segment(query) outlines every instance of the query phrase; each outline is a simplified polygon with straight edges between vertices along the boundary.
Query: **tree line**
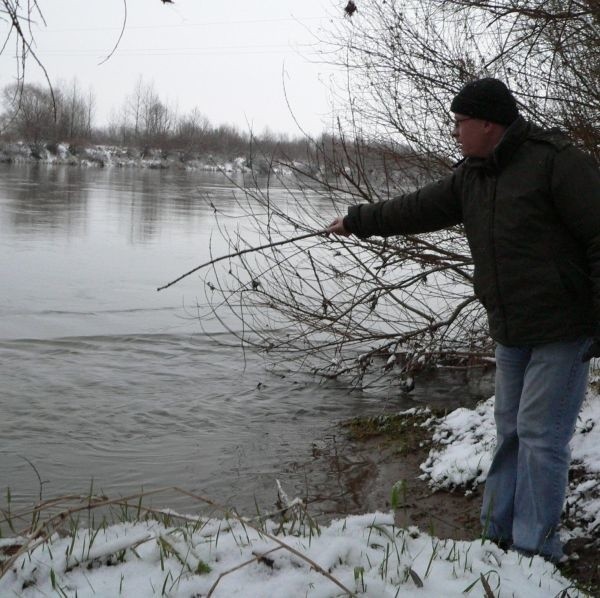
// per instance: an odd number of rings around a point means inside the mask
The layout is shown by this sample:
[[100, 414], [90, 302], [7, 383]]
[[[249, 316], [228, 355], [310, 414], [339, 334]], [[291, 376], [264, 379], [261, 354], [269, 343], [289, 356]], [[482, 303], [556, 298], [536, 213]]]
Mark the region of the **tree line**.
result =
[[213, 124], [197, 107], [183, 114], [162, 99], [153, 84], [140, 77], [120, 108], [114, 111], [107, 125], [98, 127], [95, 122], [96, 99], [92, 89], [83, 89], [77, 81], [50, 86], [33, 83], [19, 83], [6, 86], [2, 93], [3, 112], [0, 116], [1, 138], [7, 141], [17, 140], [37, 144], [53, 144], [64, 142], [79, 145], [98, 143], [141, 148], [154, 148], [231, 157], [247, 155], [251, 146], [259, 148], [261, 153], [275, 159], [304, 159], [309, 145], [304, 137], [291, 138], [287, 135], [266, 131], [256, 134], [250, 131], [243, 131], [230, 124]]

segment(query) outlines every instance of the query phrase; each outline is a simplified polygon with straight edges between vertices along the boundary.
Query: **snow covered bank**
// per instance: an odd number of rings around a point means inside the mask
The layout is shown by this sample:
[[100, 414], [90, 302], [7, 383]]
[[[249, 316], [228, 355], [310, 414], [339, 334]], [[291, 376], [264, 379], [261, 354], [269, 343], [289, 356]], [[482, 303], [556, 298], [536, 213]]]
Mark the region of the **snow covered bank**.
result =
[[495, 445], [495, 427], [493, 414], [494, 400], [492, 398], [478, 405], [475, 409], [459, 408], [442, 418], [429, 420], [425, 425], [434, 426], [433, 441], [438, 447], [431, 450], [426, 461], [421, 467], [424, 472], [422, 479], [428, 479], [433, 489], [451, 489], [461, 486], [472, 488], [485, 481], [490, 466]]
[[[132, 167], [154, 169], [166, 169], [212, 171], [235, 173], [254, 172], [260, 174], [274, 173], [285, 175], [292, 175], [291, 167], [270, 163], [265, 160], [256, 160], [251, 164], [245, 157], [235, 157], [230, 159], [180, 150], [164, 150], [153, 148], [141, 150], [135, 148], [101, 145], [80, 146], [66, 143], [52, 144], [15, 142], [0, 144], [0, 163], [25, 163], [62, 164], [83, 167]], [[295, 166], [307, 169], [306, 165], [295, 164]]]
[[[493, 412], [494, 402], [492, 398], [472, 409], [461, 408], [440, 419], [433, 418], [426, 424], [434, 426], [433, 442], [437, 444], [421, 467], [424, 472], [422, 478], [428, 480], [433, 489], [465, 488], [466, 493], [485, 480], [490, 466], [495, 444], [495, 430]], [[589, 390], [577, 423], [575, 435], [571, 443], [572, 457], [571, 473], [566, 505], [564, 526], [561, 534], [564, 540], [576, 537], [594, 538], [600, 535], [600, 397], [594, 390]]]
[[[538, 557], [524, 558], [514, 553], [506, 553], [491, 543], [438, 540], [413, 528], [402, 529], [395, 526], [392, 514], [373, 513], [334, 521], [327, 527], [288, 524], [282, 531], [278, 524], [269, 521], [260, 529], [236, 519], [181, 520], [177, 525], [167, 526], [155, 520], [113, 525], [94, 532], [79, 530], [66, 538], [56, 534], [18, 558], [0, 580], [0, 595], [36, 596], [53, 595], [88, 597], [206, 596], [223, 597], [241, 596], [247, 598], [271, 596], [295, 598], [302, 596], [319, 598], [354, 595], [382, 598], [395, 596], [429, 598], [488, 595], [546, 598], [559, 595], [572, 585], [553, 566]], [[14, 540], [1, 540], [0, 547], [14, 546]], [[571, 597], [584, 595], [576, 590], [568, 589]]]
[[[350, 516], [320, 526], [310, 518], [299, 500], [283, 502], [289, 506], [286, 522], [258, 518], [244, 519], [221, 509], [204, 518], [142, 508], [134, 498], [124, 510], [122, 500], [109, 501], [120, 508], [117, 518], [91, 529], [75, 524], [78, 509], [89, 517], [87, 508], [105, 507], [109, 503], [84, 497], [79, 503], [52, 504], [45, 521], [36, 523], [18, 535], [0, 540], [0, 596], [34, 596], [47, 595], [103, 597], [121, 596], [226, 597], [332, 597], [352, 595], [374, 598], [407, 597], [513, 596], [519, 598], [549, 598], [586, 596], [556, 568], [539, 557], [527, 558], [511, 551], [507, 552], [488, 542], [441, 539], [412, 527], [398, 527], [393, 512]], [[471, 490], [485, 479], [494, 447], [493, 402], [493, 398], [472, 409], [458, 409], [443, 418], [430, 417], [422, 424], [423, 410], [410, 410], [410, 425], [427, 427], [436, 442], [421, 470], [432, 488]], [[590, 391], [583, 408], [572, 445], [574, 460], [564, 537], [598, 538], [600, 515], [600, 422], [600, 398]], [[0, 524], [3, 534], [8, 530], [6, 517]], [[134, 514], [130, 520], [123, 513]]]

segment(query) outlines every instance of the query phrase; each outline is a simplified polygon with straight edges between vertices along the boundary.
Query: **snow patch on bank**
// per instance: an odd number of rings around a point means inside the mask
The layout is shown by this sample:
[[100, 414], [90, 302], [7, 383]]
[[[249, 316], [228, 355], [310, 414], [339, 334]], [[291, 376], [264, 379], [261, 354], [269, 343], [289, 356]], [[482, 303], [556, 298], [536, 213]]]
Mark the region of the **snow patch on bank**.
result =
[[572, 532], [571, 536], [600, 536], [600, 530], [600, 396], [591, 394], [587, 398], [577, 423], [575, 434], [571, 444], [574, 474], [570, 483], [567, 499], [567, 506], [569, 517], [575, 521], [578, 526]]
[[[494, 401], [493, 397], [472, 409], [460, 408], [443, 417], [431, 422], [434, 427], [433, 439], [435, 446], [431, 450], [427, 459], [421, 466], [423, 472], [422, 479], [427, 480], [433, 489], [448, 489], [463, 488], [467, 493], [474, 487], [484, 482], [487, 476], [495, 447]], [[570, 481], [566, 502], [566, 517], [570, 530], [566, 528], [561, 532], [565, 539], [572, 537], [596, 537], [600, 531], [600, 422], [600, 396], [590, 388], [578, 419], [574, 436], [571, 443], [572, 459]]]
[[431, 450], [427, 459], [420, 467], [424, 472], [422, 479], [427, 479], [434, 489], [446, 488], [451, 489], [461, 486], [475, 487], [486, 480], [495, 446], [495, 427], [493, 415], [494, 397], [478, 405], [475, 409], [459, 408], [437, 421], [432, 439], [437, 447]]
[[238, 520], [224, 519], [195, 520], [176, 527], [167, 527], [156, 521], [113, 525], [95, 533], [81, 529], [71, 537], [54, 536], [18, 559], [0, 581], [0, 595], [38, 596], [59, 594], [66, 596], [90, 597], [127, 596], [131, 598], [166, 595], [174, 597], [206, 596], [212, 588], [214, 597], [242, 596], [249, 598], [269, 596], [331, 598], [352, 592], [357, 595], [381, 598], [397, 596], [426, 598], [459, 597], [472, 588], [476, 595], [483, 595], [486, 583], [496, 595], [548, 598], [568, 588], [570, 597], [582, 596], [554, 567], [539, 557], [525, 558], [513, 552], [505, 552], [490, 543], [440, 540], [412, 528], [402, 529], [395, 526], [393, 514], [373, 513], [334, 521], [328, 527], [291, 529], [276, 536], [278, 525], [270, 521], [262, 532]]
[[106, 145], [92, 145], [80, 146], [76, 144], [59, 143], [55, 144], [14, 142], [0, 143], [0, 163], [41, 163], [51, 165], [69, 165], [83, 167], [110, 167], [156, 169], [169, 169], [189, 171], [205, 171], [231, 173], [277, 174], [291, 177], [295, 169], [306, 172], [310, 170], [307, 164], [292, 162], [288, 165], [273, 163], [264, 159], [255, 159], [251, 161], [242, 156], [227, 158], [192, 151], [174, 150], [164, 150], [156, 148], [146, 148], [142, 150], [137, 148]]

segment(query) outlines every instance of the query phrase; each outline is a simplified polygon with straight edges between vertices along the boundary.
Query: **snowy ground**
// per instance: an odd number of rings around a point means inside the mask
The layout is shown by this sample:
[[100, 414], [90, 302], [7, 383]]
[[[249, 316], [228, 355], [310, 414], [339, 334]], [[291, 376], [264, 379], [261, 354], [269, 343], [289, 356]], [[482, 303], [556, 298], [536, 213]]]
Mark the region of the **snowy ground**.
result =
[[[340, 519], [320, 528], [297, 503], [289, 509], [287, 522], [246, 520], [230, 514], [206, 519], [169, 513], [148, 513], [149, 519], [107, 524], [94, 531], [66, 526], [58, 519], [43, 529], [53, 530], [48, 540], [42, 534], [0, 539], [0, 555], [6, 573], [0, 578], [0, 596], [146, 597], [164, 595], [182, 597], [329, 597], [351, 595], [379, 598], [399, 596], [406, 597], [498, 596], [518, 598], [584, 596], [555, 567], [538, 557], [526, 558], [512, 551], [505, 552], [489, 542], [440, 540], [414, 528], [403, 529], [395, 526], [393, 513], [372, 513]], [[474, 410], [458, 409], [444, 418], [429, 420], [437, 444], [422, 467], [425, 477], [434, 488], [470, 488], [484, 481], [494, 444], [493, 403], [490, 399]], [[577, 521], [574, 529], [566, 530], [565, 535], [597, 535], [600, 523], [600, 490], [598, 480], [600, 461], [600, 397], [589, 394], [582, 412], [572, 446], [577, 481], [569, 489], [570, 520]]]
[[[236, 520], [226, 519], [191, 522], [168, 528], [156, 521], [113, 525], [94, 534], [82, 529], [72, 536], [52, 538], [20, 558], [0, 581], [0, 596], [31, 596], [60, 595], [84, 597], [123, 596], [140, 597], [165, 595], [187, 597], [212, 595], [216, 597], [330, 597], [356, 594], [373, 597], [413, 596], [418, 597], [482, 596], [488, 587], [495, 595], [546, 598], [558, 595], [571, 585], [550, 564], [537, 557], [529, 559], [512, 552], [506, 553], [490, 543], [439, 540], [413, 529], [395, 528], [393, 514], [373, 513], [335, 521], [318, 531], [302, 527], [295, 532], [275, 534], [276, 524], [267, 524], [267, 531], [258, 531]], [[569, 596], [583, 595], [570, 590]]]
[[[433, 488], [452, 489], [465, 486], [466, 491], [485, 481], [490, 465], [495, 443], [495, 431], [493, 415], [493, 398], [479, 405], [473, 410], [461, 408], [454, 411], [444, 418], [432, 422], [435, 426], [433, 439], [439, 447], [432, 450], [427, 460], [421, 467], [424, 472], [423, 476]], [[567, 496], [567, 508], [569, 528], [565, 527], [560, 531], [564, 541], [579, 536], [594, 537], [600, 533], [600, 396], [589, 390], [577, 423], [574, 437], [571, 443], [572, 459], [572, 477]]]

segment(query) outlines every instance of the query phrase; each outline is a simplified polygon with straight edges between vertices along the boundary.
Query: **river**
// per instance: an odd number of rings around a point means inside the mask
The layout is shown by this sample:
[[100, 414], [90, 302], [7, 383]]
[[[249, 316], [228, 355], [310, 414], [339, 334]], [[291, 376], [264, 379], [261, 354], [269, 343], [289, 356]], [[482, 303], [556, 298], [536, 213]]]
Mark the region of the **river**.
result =
[[[317, 493], [323, 496], [340, 492], [339, 463], [322, 455], [335, 455], [339, 421], [360, 415], [376, 414], [436, 401], [471, 402], [486, 395], [479, 384], [469, 390], [463, 373], [447, 374], [424, 381], [412, 394], [387, 393], [383, 396], [350, 391], [335, 383], [268, 373], [259, 355], [242, 352], [231, 335], [214, 323], [200, 327], [194, 307], [203, 297], [200, 280], [195, 275], [158, 294], [156, 288], [208, 259], [210, 239], [213, 256], [229, 249], [217, 239], [210, 200], [224, 212], [236, 218], [235, 185], [220, 173], [38, 165], [0, 166], [0, 271], [3, 291], [0, 298], [0, 480], [3, 504], [9, 487], [13, 502], [24, 503], [43, 497], [89, 492], [90, 487], [114, 496], [165, 486], [180, 486], [245, 510], [254, 509], [255, 500], [269, 510], [275, 497], [275, 480], [279, 478], [290, 495]], [[167, 507], [190, 508], [190, 500], [169, 492], [159, 498]], [[273, 200], [285, 201], [286, 189], [273, 187]]]

